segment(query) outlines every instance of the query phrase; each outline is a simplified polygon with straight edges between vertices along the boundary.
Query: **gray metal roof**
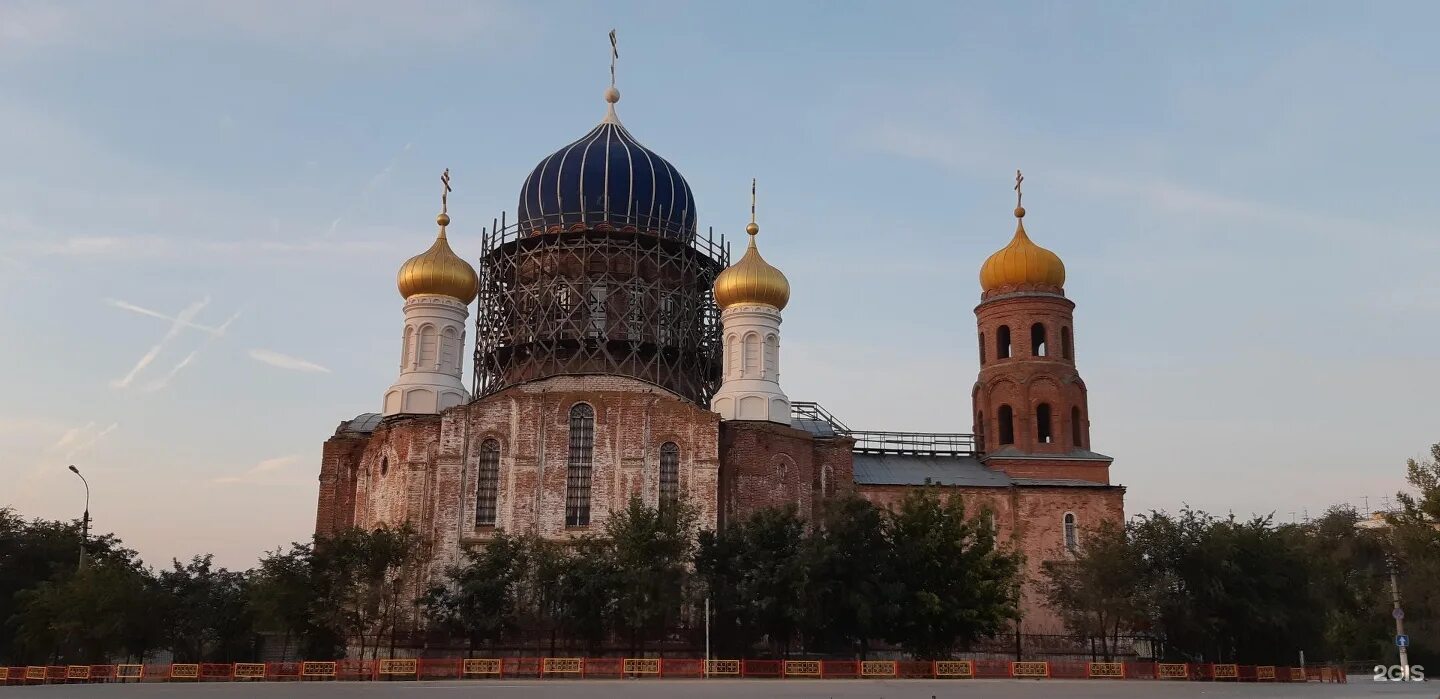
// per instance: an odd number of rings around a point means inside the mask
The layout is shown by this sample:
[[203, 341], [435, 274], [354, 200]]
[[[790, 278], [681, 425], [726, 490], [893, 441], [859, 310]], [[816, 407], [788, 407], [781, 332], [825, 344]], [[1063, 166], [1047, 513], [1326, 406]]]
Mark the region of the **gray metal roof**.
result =
[[378, 413], [363, 413], [350, 420], [343, 422], [336, 431], [337, 435], [346, 433], [367, 434], [372, 433], [382, 420], [382, 415]]
[[1010, 486], [1012, 480], [1003, 473], [986, 467], [973, 456], [938, 456], [854, 453], [853, 458], [855, 483], [865, 485], [922, 485], [928, 482], [938, 485], [996, 487]]
[[828, 421], [814, 418], [792, 417], [791, 427], [804, 431], [814, 436], [824, 438], [830, 438], [838, 436], [833, 425]]

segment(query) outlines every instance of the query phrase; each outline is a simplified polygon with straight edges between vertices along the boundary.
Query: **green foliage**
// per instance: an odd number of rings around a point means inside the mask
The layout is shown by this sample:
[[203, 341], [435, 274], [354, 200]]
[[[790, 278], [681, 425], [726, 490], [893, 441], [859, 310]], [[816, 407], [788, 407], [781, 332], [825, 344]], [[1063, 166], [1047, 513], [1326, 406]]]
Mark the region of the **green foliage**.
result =
[[1019, 556], [998, 549], [994, 525], [988, 516], [967, 520], [961, 498], [952, 498], [943, 503], [930, 487], [910, 492], [891, 518], [890, 552], [899, 587], [897, 616], [887, 636], [920, 659], [944, 658], [958, 645], [1000, 632], [1010, 620], [1018, 618]]
[[883, 511], [862, 498], [854, 495], [826, 502], [820, 520], [810, 535], [806, 554], [811, 568], [808, 591], [807, 648], [840, 654], [856, 653], [864, 659], [870, 640], [882, 638], [898, 614], [901, 585], [893, 557], [879, 554], [890, 549], [890, 522]]
[[744, 653], [765, 638], [771, 652], [787, 652], [804, 622], [809, 568], [806, 558], [805, 524], [793, 505], [781, 509], [762, 510], [718, 533], [705, 532], [701, 535], [696, 566], [712, 599], [717, 648]]
[[1058, 612], [1070, 630], [1078, 636], [1095, 644], [1104, 660], [1110, 661], [1119, 650], [1119, 636], [1135, 630], [1146, 630], [1150, 623], [1149, 613], [1155, 589], [1148, 584], [1147, 563], [1139, 547], [1133, 545], [1126, 528], [1106, 522], [1102, 527], [1088, 534], [1083, 547], [1069, 560], [1046, 561], [1041, 564], [1043, 575], [1039, 585], [1050, 606]]
[[162, 602], [159, 612], [165, 621], [167, 646], [171, 649], [177, 662], [224, 662], [253, 657], [254, 646], [252, 613], [248, 603], [246, 574], [213, 567], [211, 555], [196, 556], [186, 565], [174, 560], [173, 569], [160, 572], [157, 582], [162, 595]]

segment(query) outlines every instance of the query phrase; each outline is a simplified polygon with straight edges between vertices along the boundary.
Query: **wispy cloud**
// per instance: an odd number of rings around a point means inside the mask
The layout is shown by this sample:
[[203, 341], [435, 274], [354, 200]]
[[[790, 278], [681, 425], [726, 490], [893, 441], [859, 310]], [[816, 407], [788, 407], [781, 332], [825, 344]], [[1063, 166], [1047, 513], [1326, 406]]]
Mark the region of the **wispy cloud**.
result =
[[351, 205], [345, 209], [343, 213], [332, 220], [325, 235], [327, 238], [334, 235], [342, 221], [352, 215], [363, 207], [371, 196], [388, 178], [390, 174], [398, 164], [413, 147], [413, 143], [407, 142], [395, 156], [378, 172], [373, 176], [360, 191]]
[[224, 485], [251, 483], [260, 483], [273, 480], [273, 475], [300, 461], [300, 455], [288, 455], [263, 460], [257, 463], [249, 469], [239, 475], [219, 477], [212, 479], [212, 483]]
[[112, 382], [113, 387], [123, 389], [129, 387], [140, 373], [155, 360], [164, 348], [177, 337], [180, 333], [209, 302], [209, 298], [205, 297], [182, 310], [172, 321], [172, 325], [163, 337], [143, 355], [126, 375], [122, 378]]
[[283, 369], [306, 372], [330, 373], [330, 369], [312, 362], [266, 349], [258, 348], [249, 350], [249, 355], [252, 359], [268, 365]]
[[184, 327], [200, 330], [215, 336], [223, 335], [228, 326], [239, 314], [233, 316], [219, 327], [212, 327], [181, 320], [177, 317], [173, 317], [157, 311], [139, 306], [122, 300], [107, 298], [102, 301], [113, 307], [143, 315], [169, 321], [173, 323], [179, 323]]
[[145, 386], [145, 392], [155, 392], [163, 389], [204, 350], [208, 348], [214, 341], [224, 336], [229, 327], [242, 313], [237, 312], [216, 328], [210, 329], [199, 326], [202, 330], [207, 330], [210, 334], [200, 346], [188, 354], [160, 379], [151, 382]]

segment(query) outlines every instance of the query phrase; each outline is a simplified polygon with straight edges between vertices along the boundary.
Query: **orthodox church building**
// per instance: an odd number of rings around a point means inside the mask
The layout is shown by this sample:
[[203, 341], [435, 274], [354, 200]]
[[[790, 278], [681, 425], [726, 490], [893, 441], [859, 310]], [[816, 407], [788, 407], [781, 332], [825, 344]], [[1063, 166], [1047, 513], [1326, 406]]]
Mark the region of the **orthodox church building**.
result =
[[[1062, 558], [1102, 521], [1123, 522], [1123, 487], [1110, 484], [1110, 457], [1091, 451], [1087, 389], [1078, 372], [1076, 334], [1063, 261], [1028, 238], [1020, 207], [1013, 239], [982, 264], [976, 317], [980, 364], [973, 390], [972, 424], [946, 434], [854, 429], [816, 403], [791, 400], [781, 385], [782, 317], [792, 289], [784, 274], [761, 255], [753, 206], [743, 254], [732, 264], [728, 242], [699, 231], [693, 193], [678, 169], [636, 140], [616, 115], [619, 92], [611, 86], [603, 119], [590, 132], [541, 159], [520, 186], [516, 219], [481, 234], [477, 267], [465, 261], [450, 247], [444, 206], [433, 245], [401, 266], [397, 285], [404, 300], [398, 378], [376, 401], [380, 411], [345, 420], [323, 446], [315, 533], [411, 522], [430, 540], [430, 576], [458, 560], [463, 547], [483, 545], [498, 532], [529, 533], [560, 541], [598, 531], [632, 496], [658, 507], [684, 499], [699, 511], [701, 528], [721, 528], [762, 508], [794, 504], [808, 517], [829, 497], [854, 492], [885, 507], [896, 504], [911, 490], [928, 486], [965, 500], [969, 513], [993, 512], [1002, 543], [1024, 553], [1027, 581], [1038, 579], [1041, 561]], [[1028, 583], [1023, 596], [1024, 633], [1061, 633], [1059, 622]], [[473, 379], [467, 386], [462, 363], [467, 350], [473, 355]]]

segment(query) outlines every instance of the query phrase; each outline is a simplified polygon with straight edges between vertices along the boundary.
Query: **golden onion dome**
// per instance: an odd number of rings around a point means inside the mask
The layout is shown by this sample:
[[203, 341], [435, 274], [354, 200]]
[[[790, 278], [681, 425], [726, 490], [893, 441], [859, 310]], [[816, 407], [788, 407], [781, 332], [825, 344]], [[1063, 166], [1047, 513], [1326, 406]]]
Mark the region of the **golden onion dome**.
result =
[[1024, 207], [1017, 207], [1014, 212], [1017, 219], [1017, 228], [1013, 238], [1007, 246], [992, 254], [983, 264], [980, 271], [980, 281], [983, 291], [987, 292], [1008, 287], [1046, 287], [1063, 288], [1066, 276], [1064, 264], [1057, 254], [1034, 243], [1028, 236], [1023, 226]]
[[426, 251], [412, 258], [402, 265], [397, 276], [397, 284], [400, 294], [406, 299], [419, 294], [435, 294], [449, 296], [468, 304], [475, 299], [478, 292], [478, 277], [473, 267], [454, 252], [449, 245], [446, 235], [446, 226], [451, 222], [447, 214], [443, 213], [436, 218], [440, 228], [434, 244]]
[[714, 296], [717, 304], [721, 309], [740, 304], [765, 304], [781, 311], [789, 301], [790, 285], [784, 274], [778, 269], [766, 262], [759, 253], [756, 243], [759, 226], [752, 221], [746, 228], [749, 238], [748, 248], [740, 260], [725, 270], [717, 277], [714, 287]]

